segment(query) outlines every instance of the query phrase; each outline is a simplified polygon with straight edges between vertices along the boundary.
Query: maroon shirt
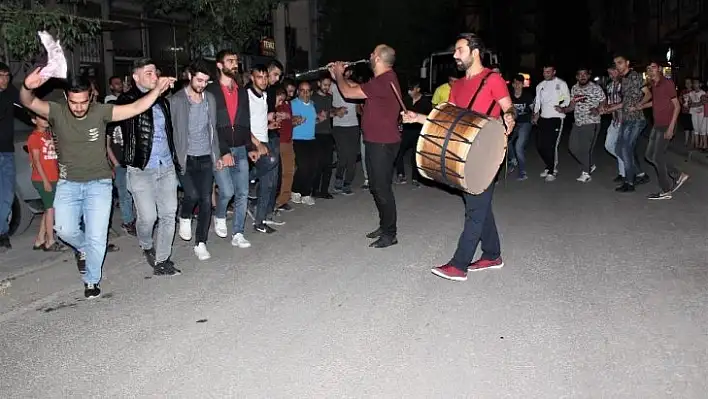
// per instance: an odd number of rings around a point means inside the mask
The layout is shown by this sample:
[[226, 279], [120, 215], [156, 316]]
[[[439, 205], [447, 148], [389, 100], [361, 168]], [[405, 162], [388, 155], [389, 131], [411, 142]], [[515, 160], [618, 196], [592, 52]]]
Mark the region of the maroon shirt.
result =
[[671, 100], [677, 97], [677, 91], [674, 83], [662, 76], [657, 83], [652, 86], [652, 106], [654, 121], [654, 125], [660, 127], [667, 127], [670, 125], [674, 110], [674, 105]]
[[400, 88], [396, 73], [391, 70], [375, 77], [360, 87], [367, 97], [362, 118], [363, 139], [367, 142], [388, 144], [389, 143], [397, 143], [401, 141], [401, 136], [398, 128], [399, 124], [399, 117], [401, 109], [390, 83], [392, 82], [400, 94]]

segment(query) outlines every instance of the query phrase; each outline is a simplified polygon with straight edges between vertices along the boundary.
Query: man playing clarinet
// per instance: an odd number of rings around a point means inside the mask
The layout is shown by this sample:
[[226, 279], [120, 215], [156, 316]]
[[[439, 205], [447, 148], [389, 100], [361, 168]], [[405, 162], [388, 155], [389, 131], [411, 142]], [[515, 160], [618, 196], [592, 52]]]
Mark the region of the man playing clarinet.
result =
[[[481, 53], [484, 49], [481, 39], [473, 34], [463, 34], [456, 40], [454, 55], [458, 70], [465, 71], [465, 77], [457, 80], [452, 86], [449, 102], [459, 107], [467, 107], [473, 111], [497, 119], [503, 114], [507, 135], [513, 130], [515, 118], [515, 110], [504, 79], [498, 74], [482, 65]], [[468, 271], [476, 271], [503, 267], [499, 237], [492, 210], [492, 200], [495, 183], [493, 181], [486, 190], [478, 195], [464, 194], [466, 211], [464, 229], [460, 237], [454, 256], [447, 264], [432, 269], [432, 273], [443, 278], [455, 281], [466, 281]], [[427, 116], [409, 111], [403, 114], [403, 122], [408, 123], [425, 123]], [[477, 247], [481, 240], [482, 258], [472, 262]]]

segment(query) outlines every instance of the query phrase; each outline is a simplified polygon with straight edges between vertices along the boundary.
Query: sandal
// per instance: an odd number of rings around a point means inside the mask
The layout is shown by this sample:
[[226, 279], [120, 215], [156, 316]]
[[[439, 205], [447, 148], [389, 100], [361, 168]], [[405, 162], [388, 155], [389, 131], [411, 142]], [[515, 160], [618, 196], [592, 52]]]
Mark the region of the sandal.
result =
[[119, 247], [114, 244], [108, 244], [107, 247], [107, 252], [114, 252], [119, 251]]
[[40, 243], [36, 243], [35, 241], [35, 243], [32, 248], [32, 249], [36, 251], [39, 250], [44, 250], [45, 246], [45, 244], [44, 242]]
[[44, 246], [43, 249], [46, 252], [63, 252], [66, 248], [62, 244], [58, 242], [54, 242], [52, 245], [48, 246]]

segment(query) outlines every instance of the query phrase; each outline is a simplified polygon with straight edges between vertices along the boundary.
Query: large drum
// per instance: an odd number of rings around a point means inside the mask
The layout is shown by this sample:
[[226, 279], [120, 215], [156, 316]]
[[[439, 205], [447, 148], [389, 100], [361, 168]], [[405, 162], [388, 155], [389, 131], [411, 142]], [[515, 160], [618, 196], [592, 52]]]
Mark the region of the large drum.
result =
[[429, 115], [422, 129], [416, 148], [416, 164], [421, 175], [427, 178], [464, 191], [471, 194], [479, 194], [486, 190], [493, 181], [504, 158], [507, 144], [505, 129], [501, 122], [481, 114], [446, 103], [442, 103], [435, 107]]

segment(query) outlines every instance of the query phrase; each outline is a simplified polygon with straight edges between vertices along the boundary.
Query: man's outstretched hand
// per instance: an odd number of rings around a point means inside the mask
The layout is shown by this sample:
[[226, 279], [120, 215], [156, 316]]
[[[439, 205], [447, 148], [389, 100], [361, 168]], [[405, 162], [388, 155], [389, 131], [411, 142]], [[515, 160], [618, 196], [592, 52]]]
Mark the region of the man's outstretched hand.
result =
[[24, 81], [24, 87], [29, 90], [34, 90], [42, 86], [50, 78], [41, 76], [40, 71], [41, 73], [42, 67], [37, 67], [34, 71], [27, 75]]

